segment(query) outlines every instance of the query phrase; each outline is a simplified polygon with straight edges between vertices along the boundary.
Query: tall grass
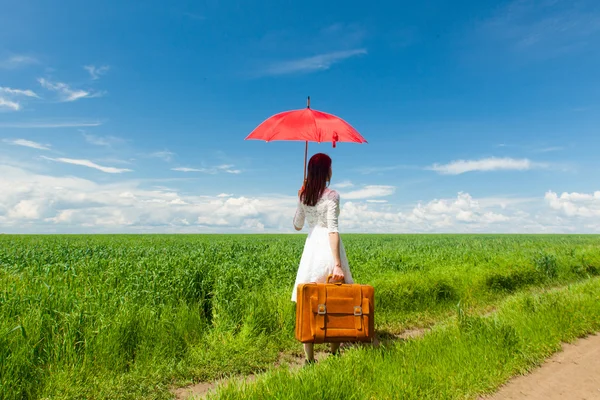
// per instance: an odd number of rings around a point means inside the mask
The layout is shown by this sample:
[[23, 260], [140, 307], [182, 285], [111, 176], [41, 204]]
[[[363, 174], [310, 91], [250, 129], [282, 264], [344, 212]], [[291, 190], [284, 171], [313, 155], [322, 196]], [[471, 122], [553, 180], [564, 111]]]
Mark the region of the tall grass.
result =
[[537, 365], [549, 354], [559, 349], [561, 341], [569, 341], [584, 334], [600, 330], [600, 279], [596, 278], [558, 291], [551, 291], [536, 295], [528, 294], [517, 295], [506, 301], [494, 315], [485, 317], [471, 316], [461, 313], [447, 324], [437, 327], [423, 338], [395, 344], [387, 348], [350, 350], [340, 358], [327, 359], [319, 365], [297, 372], [281, 369], [265, 374], [258, 382], [240, 387], [233, 384], [223, 388], [214, 396], [223, 399], [398, 399], [458, 399], [475, 398], [480, 394], [492, 392], [514, 374], [522, 373]]
[[[101, 399], [167, 398], [169, 385], [216, 378], [229, 374], [254, 372], [266, 369], [281, 352], [300, 348], [293, 338], [294, 306], [289, 300], [305, 236], [292, 235], [234, 236], [173, 235], [65, 236], [0, 236], [0, 399], [77, 398]], [[428, 323], [452, 312], [458, 300], [467, 307], [490, 304], [528, 286], [557, 285], [584, 279], [600, 273], [600, 250], [597, 236], [479, 236], [459, 235], [403, 236], [381, 235], [343, 235], [355, 280], [376, 286], [377, 329], [396, 332], [410, 325]]]

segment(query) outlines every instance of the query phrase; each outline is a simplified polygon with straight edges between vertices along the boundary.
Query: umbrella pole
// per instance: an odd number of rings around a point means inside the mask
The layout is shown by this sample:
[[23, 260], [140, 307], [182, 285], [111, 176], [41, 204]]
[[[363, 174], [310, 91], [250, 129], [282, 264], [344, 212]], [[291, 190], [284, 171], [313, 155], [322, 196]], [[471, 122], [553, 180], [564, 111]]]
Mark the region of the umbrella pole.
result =
[[308, 141], [306, 141], [305, 143], [305, 147], [304, 164], [304, 178], [303, 183], [305, 186], [306, 180], [306, 175], [307, 161], [308, 145]]
[[[308, 141], [306, 141], [305, 143], [305, 147], [304, 166], [304, 177], [303, 184], [305, 187], [306, 183], [306, 177], [307, 159], [308, 145]], [[307, 99], [307, 107], [309, 110], [310, 106], [310, 96], [308, 96]]]

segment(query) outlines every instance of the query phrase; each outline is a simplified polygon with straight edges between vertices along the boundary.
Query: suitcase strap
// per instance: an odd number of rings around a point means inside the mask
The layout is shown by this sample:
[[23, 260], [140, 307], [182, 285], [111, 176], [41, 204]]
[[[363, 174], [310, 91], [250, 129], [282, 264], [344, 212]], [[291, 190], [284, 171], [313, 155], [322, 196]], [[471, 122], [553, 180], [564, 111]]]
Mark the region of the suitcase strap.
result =
[[354, 317], [356, 334], [357, 338], [364, 338], [366, 333], [364, 328], [363, 330], [363, 321], [362, 298], [363, 300], [362, 291], [362, 286], [360, 289], [355, 291], [354, 296]]
[[325, 336], [325, 329], [326, 305], [327, 292], [326, 287], [322, 286], [318, 292], [318, 301], [316, 321], [316, 332], [313, 332], [313, 336], [314, 336], [317, 342], [324, 342]]

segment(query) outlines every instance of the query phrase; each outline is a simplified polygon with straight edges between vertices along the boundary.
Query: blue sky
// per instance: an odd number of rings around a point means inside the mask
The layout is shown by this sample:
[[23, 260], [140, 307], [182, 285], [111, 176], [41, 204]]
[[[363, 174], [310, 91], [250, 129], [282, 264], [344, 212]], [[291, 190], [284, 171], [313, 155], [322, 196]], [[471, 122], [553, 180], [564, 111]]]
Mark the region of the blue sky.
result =
[[303, 107], [309, 94], [314, 108], [343, 117], [367, 139], [369, 144], [310, 144], [309, 152], [325, 151], [334, 158], [334, 185], [342, 197], [341, 229], [352, 232], [600, 232], [600, 191], [594, 171], [598, 171], [600, 63], [600, 3], [594, 1], [530, 0], [445, 2], [389, 2], [371, 6], [361, 2], [230, 2], [204, 1], [85, 2], [34, 0], [2, 3], [0, 30], [0, 232], [290, 232], [296, 192], [302, 180], [303, 144], [298, 142], [262, 142], [242, 140], [262, 121], [277, 112]]

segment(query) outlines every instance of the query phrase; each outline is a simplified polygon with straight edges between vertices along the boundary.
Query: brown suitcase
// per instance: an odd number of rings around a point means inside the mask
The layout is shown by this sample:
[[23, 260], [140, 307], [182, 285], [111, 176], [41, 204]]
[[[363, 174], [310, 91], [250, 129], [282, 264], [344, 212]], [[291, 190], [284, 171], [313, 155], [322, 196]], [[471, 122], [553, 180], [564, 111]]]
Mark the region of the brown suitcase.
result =
[[357, 342], [371, 342], [374, 337], [374, 288], [370, 285], [335, 283], [330, 283], [331, 275], [325, 283], [315, 283], [299, 284], [297, 290], [296, 327], [295, 338], [304, 343]]

